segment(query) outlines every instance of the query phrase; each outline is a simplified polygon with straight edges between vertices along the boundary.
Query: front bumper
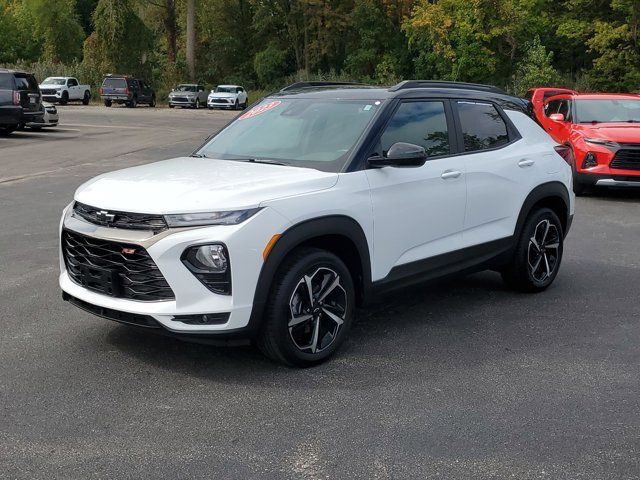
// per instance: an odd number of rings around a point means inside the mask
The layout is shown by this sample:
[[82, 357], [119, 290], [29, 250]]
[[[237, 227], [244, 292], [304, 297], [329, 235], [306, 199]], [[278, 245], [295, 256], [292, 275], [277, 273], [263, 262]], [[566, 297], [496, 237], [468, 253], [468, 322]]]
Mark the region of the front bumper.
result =
[[170, 98], [169, 99], [169, 105], [178, 106], [194, 106], [196, 103], [196, 98], [184, 100], [178, 100]]
[[[61, 247], [59, 284], [66, 299], [75, 299], [74, 304], [93, 313], [124, 323], [130, 323], [114, 317], [130, 315], [149, 317], [159, 329], [174, 335], [216, 335], [248, 336], [250, 320], [258, 277], [263, 264], [262, 251], [276, 229], [282, 230], [288, 221], [272, 209], [266, 208], [240, 225], [201, 227], [182, 229], [170, 229], [155, 235], [151, 232], [119, 229], [97, 226], [67, 214], [70, 205], [65, 212], [60, 230], [64, 228], [86, 236], [142, 246], [153, 260], [176, 296], [173, 300], [140, 301], [114, 297], [85, 288], [72, 280], [67, 272]], [[222, 295], [211, 292], [190, 272], [180, 259], [184, 251], [192, 245], [223, 242], [229, 251], [231, 273], [232, 295]], [[228, 318], [226, 322], [218, 324], [196, 324], [184, 323], [179, 316], [221, 314]], [[99, 312], [118, 312], [112, 316]]]
[[[581, 184], [595, 186], [613, 187], [634, 188], [640, 188], [640, 171], [627, 171], [623, 174], [615, 173], [587, 173], [583, 171], [576, 174], [575, 182], [576, 181]], [[612, 168], [610, 172], [614, 172]]]
[[210, 108], [228, 108], [230, 109], [235, 108], [235, 103], [231, 103], [225, 102], [216, 101], [208, 100], [206, 105]]

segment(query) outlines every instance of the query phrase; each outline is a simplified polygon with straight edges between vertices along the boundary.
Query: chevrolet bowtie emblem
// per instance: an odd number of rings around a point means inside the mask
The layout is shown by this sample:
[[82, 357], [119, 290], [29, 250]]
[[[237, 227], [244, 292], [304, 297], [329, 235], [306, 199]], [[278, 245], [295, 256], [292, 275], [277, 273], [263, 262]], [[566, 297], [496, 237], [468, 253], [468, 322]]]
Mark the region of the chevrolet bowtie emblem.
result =
[[108, 212], [109, 211], [102, 210], [97, 212], [96, 213], [96, 219], [101, 222], [104, 223], [108, 223], [106, 224], [113, 222], [115, 218], [115, 215]]

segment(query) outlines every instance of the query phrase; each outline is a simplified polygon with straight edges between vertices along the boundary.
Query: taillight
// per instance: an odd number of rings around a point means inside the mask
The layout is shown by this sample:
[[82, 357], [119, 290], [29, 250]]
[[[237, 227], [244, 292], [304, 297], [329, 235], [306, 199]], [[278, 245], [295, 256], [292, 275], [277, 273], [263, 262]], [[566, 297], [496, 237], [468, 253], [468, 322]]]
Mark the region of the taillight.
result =
[[127, 86], [124, 90], [124, 93], [128, 95], [129, 94], [129, 90]]
[[572, 165], [574, 160], [573, 155], [573, 151], [569, 146], [563, 145], [558, 145], [554, 147], [555, 151], [564, 159], [567, 164]]
[[16, 105], [20, 105], [21, 96], [20, 91], [13, 91], [13, 104]]

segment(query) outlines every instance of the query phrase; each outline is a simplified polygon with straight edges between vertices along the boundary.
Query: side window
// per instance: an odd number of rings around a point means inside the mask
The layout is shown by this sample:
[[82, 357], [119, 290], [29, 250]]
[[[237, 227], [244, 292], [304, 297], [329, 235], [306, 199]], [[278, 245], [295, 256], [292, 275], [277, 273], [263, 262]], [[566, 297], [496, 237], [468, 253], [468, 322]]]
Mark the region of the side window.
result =
[[404, 142], [423, 146], [430, 157], [449, 154], [450, 150], [449, 133], [445, 111], [445, 107], [443, 101], [414, 101], [402, 103], [394, 114], [381, 137], [381, 152], [384, 156], [395, 142]]
[[0, 90], [13, 90], [14, 86], [14, 83], [13, 74], [9, 73], [0, 73]]
[[555, 100], [550, 102], [549, 102], [545, 105], [544, 110], [545, 115], [548, 117], [553, 114], [558, 113], [559, 106], [561, 101], [559, 100]]
[[15, 74], [15, 80], [16, 90], [25, 91], [38, 91], [38, 85], [33, 76], [29, 75], [23, 75]]
[[494, 105], [486, 103], [467, 101], [458, 101], [457, 105], [461, 128], [463, 136], [465, 152], [469, 152], [495, 148], [505, 144], [509, 142], [507, 126]]
[[560, 103], [557, 113], [562, 114], [564, 115], [565, 121], [571, 121], [571, 114], [570, 101], [568, 100], [561, 100]]
[[73, 86], [77, 86], [78, 84], [76, 80], [74, 79], [69, 79], [68, 84], [68, 86], [73, 87]]

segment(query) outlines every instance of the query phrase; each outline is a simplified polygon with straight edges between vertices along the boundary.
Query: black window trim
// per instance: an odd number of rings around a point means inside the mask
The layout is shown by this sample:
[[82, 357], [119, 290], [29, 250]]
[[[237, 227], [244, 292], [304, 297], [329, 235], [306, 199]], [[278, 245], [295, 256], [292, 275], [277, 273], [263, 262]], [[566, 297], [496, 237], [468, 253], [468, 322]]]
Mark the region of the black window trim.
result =
[[[425, 97], [423, 98], [401, 98], [396, 100], [395, 104], [391, 106], [389, 110], [386, 114], [383, 123], [377, 129], [376, 133], [365, 150], [366, 154], [361, 162], [361, 169], [367, 169], [366, 160], [374, 153], [376, 148], [381, 141], [381, 138], [387, 127], [402, 104], [422, 102], [436, 102], [443, 103], [449, 138], [450, 153], [446, 154], [433, 156], [429, 156], [427, 161], [444, 159], [455, 156], [459, 153], [456, 138], [455, 124], [453, 111], [450, 99], [438, 97]], [[346, 171], [354, 171], [350, 169]]]
[[[457, 144], [458, 150], [457, 155], [466, 155], [475, 154], [500, 150], [509, 146], [521, 140], [522, 136], [513, 123], [503, 110], [497, 103], [490, 100], [469, 98], [451, 98], [451, 105], [454, 112], [454, 119], [456, 123]], [[459, 113], [457, 106], [459, 102], [476, 103], [492, 105], [505, 123], [507, 130], [508, 139], [509, 141], [498, 146], [479, 150], [467, 151], [464, 150], [464, 140]]]

